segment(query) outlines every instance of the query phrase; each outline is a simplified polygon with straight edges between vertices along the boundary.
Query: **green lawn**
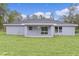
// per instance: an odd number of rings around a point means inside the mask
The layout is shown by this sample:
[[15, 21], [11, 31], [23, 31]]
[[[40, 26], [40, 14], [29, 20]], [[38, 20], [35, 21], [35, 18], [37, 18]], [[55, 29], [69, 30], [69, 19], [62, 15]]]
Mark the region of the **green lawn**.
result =
[[74, 55], [79, 55], [79, 35], [73, 36], [56, 36], [52, 38], [32, 38], [28, 37], [28, 38], [22, 36], [18, 36], [6, 35], [4, 32], [0, 32], [0, 55], [2, 56], [6, 55], [5, 56], [9, 55], [8, 56], [12, 55], [10, 56], [55, 56], [59, 55], [57, 56], [64, 55], [66, 56], [71, 55], [69, 56]]

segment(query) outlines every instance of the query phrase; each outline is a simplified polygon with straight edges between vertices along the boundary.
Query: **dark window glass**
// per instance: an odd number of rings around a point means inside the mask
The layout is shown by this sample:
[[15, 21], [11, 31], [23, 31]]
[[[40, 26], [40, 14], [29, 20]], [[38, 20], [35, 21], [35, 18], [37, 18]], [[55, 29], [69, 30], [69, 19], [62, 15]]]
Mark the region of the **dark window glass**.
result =
[[55, 31], [57, 34], [58, 30], [58, 27], [55, 27]]
[[43, 32], [45, 31], [41, 32], [41, 34], [48, 34], [48, 32]]
[[62, 32], [62, 27], [60, 25], [59, 30], [59, 32]]
[[29, 27], [29, 30], [32, 30], [32, 27]]
[[55, 30], [55, 32], [58, 33], [58, 32], [62, 32], [62, 27], [61, 26], [57, 27], [56, 25]]
[[41, 34], [44, 34], [44, 32], [41, 32]]
[[44, 32], [44, 34], [48, 34], [48, 32]]
[[48, 31], [48, 27], [41, 27], [41, 30], [44, 31]]
[[48, 34], [48, 27], [41, 27], [41, 34]]

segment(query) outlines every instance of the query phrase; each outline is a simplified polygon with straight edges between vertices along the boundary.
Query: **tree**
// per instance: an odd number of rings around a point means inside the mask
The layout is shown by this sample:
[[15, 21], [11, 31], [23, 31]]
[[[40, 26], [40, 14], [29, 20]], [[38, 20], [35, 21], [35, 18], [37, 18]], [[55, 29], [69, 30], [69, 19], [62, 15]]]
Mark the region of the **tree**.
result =
[[4, 17], [7, 13], [8, 7], [7, 9], [7, 4], [1, 3], [0, 4], [0, 28], [3, 28]]
[[[78, 4], [73, 4], [67, 9], [69, 10], [68, 15], [63, 15], [62, 18], [64, 21], [65, 22], [72, 23], [76, 23], [74, 22], [78, 20], [76, 19], [78, 15], [76, 12], [77, 12], [77, 9], [76, 8]], [[77, 14], [77, 15], [76, 16], [76, 14]]]
[[0, 18], [0, 29], [3, 28], [3, 20], [1, 19], [3, 19], [1, 15]]
[[40, 16], [39, 14], [38, 19], [45, 19], [45, 16], [41, 15]]
[[[70, 23], [74, 23], [79, 25], [79, 15], [78, 11], [79, 12], [76, 7], [79, 5], [79, 4], [74, 4], [72, 5], [68, 8], [69, 12], [69, 14], [67, 15], [63, 15], [62, 17], [64, 21], [65, 22]], [[79, 29], [79, 26], [78, 27], [75, 29]]]
[[54, 20], [55, 14], [54, 16], [54, 11], [52, 12], [51, 10], [50, 20], [51, 18], [54, 22], [55, 18]]
[[12, 22], [16, 23], [20, 22], [22, 19], [22, 18], [21, 14], [16, 11], [11, 11], [8, 16], [8, 23], [14, 23]]
[[79, 14], [76, 14], [74, 17], [73, 23], [74, 21], [74, 23], [79, 25]]
[[30, 19], [30, 15], [27, 15], [26, 19], [28, 19], [26, 20]]
[[32, 19], [37, 19], [38, 18], [37, 15], [32, 15]]

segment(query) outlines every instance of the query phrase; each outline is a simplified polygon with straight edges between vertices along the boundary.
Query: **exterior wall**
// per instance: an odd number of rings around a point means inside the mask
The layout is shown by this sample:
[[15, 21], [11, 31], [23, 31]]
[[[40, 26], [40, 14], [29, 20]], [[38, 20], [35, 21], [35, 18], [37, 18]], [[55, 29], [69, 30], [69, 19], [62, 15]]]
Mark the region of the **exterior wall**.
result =
[[55, 35], [75, 35], [75, 27], [73, 26], [62, 26], [62, 33], [55, 33], [55, 28], [52, 24], [52, 26], [48, 26], [48, 34], [41, 34], [41, 27], [43, 27], [43, 25], [37, 25], [39, 26], [35, 25], [37, 26], [33, 25], [35, 26], [32, 25], [33, 29], [31, 30], [29, 30], [29, 24], [28, 26], [26, 25], [20, 26], [22, 25], [7, 25], [6, 28], [6, 32], [7, 34], [18, 35], [24, 35], [26, 37], [53, 37]]
[[63, 35], [63, 33], [56, 33], [53, 35]]
[[48, 26], [48, 34], [41, 34], [41, 27], [43, 26], [33, 26], [33, 29], [31, 30], [29, 30], [29, 26], [14, 26], [10, 25], [12, 26], [6, 26], [6, 32], [7, 34], [16, 35], [24, 35], [26, 37], [53, 37], [54, 33], [54, 27], [52, 26]]
[[63, 27], [62, 30], [62, 34], [65, 35], [75, 35], [75, 27]]
[[51, 36], [51, 28], [52, 27], [48, 26], [48, 34], [41, 34], [41, 27], [43, 26], [32, 26], [32, 30], [29, 30], [29, 26], [27, 26], [27, 34], [25, 34], [26, 36], [33, 37], [53, 37], [53, 33]]
[[24, 36], [27, 37], [28, 35], [27, 36], [28, 29], [27, 31], [27, 26], [24, 26]]
[[52, 37], [53, 35], [54, 37], [55, 32], [55, 28], [56, 27], [52, 26], [51, 25], [49, 33], [50, 31]]
[[63, 26], [62, 28], [62, 32], [58, 32], [53, 35], [63, 35]]
[[17, 35], [23, 35], [24, 33], [24, 27], [22, 26], [6, 26], [6, 34], [10, 34]]
[[70, 26], [72, 27], [68, 26], [62, 26], [62, 32], [58, 33], [55, 33], [55, 35], [75, 35], [75, 27]]

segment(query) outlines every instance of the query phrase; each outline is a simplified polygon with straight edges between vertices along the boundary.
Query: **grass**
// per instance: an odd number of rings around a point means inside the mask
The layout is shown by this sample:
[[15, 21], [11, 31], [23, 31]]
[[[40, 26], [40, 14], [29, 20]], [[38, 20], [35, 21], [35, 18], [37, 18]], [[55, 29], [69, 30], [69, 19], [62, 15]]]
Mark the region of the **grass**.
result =
[[52, 38], [33, 38], [27, 37], [27, 38], [23, 36], [16, 36], [10, 35], [6, 35], [5, 32], [0, 32], [0, 56], [79, 56], [79, 35], [73, 36], [56, 36]]

